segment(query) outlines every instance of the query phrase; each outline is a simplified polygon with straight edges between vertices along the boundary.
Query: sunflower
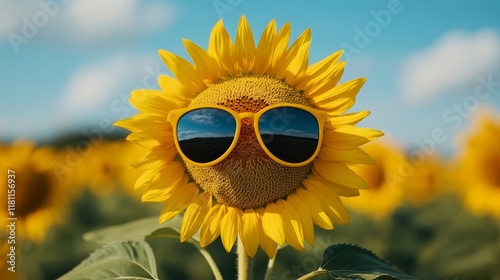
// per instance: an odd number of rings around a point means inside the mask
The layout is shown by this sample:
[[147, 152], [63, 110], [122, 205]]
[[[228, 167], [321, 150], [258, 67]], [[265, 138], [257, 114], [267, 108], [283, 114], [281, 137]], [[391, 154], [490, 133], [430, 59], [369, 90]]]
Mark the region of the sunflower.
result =
[[[136, 182], [135, 188], [144, 188], [143, 201], [166, 202], [159, 219], [163, 223], [184, 211], [180, 240], [186, 241], [199, 231], [200, 244], [205, 247], [220, 236], [224, 247], [229, 253], [238, 235], [249, 257], [253, 257], [260, 246], [270, 258], [274, 257], [277, 246], [286, 243], [299, 250], [304, 250], [304, 240], [313, 246], [314, 242], [313, 223], [325, 229], [333, 229], [333, 222], [344, 225], [349, 221], [348, 212], [340, 200], [340, 196], [355, 196], [368, 185], [346, 165], [370, 163], [372, 159], [358, 147], [382, 135], [379, 131], [353, 126], [369, 115], [368, 111], [344, 114], [355, 102], [356, 95], [366, 80], [362, 78], [338, 84], [346, 63], [339, 61], [341, 50], [308, 67], [308, 55], [311, 33], [308, 28], [288, 47], [291, 31], [289, 22], [278, 31], [274, 19], [268, 23], [256, 47], [251, 28], [243, 15], [239, 21], [235, 42], [231, 39], [220, 19], [213, 28], [206, 51], [187, 39], [183, 39], [184, 45], [194, 64], [166, 50], [160, 50], [159, 54], [174, 76], [160, 75], [158, 79], [161, 90], [142, 89], [132, 92], [130, 102], [140, 112], [135, 117], [119, 121], [115, 124], [131, 131], [127, 139], [149, 150], [132, 165], [145, 171]], [[243, 119], [237, 144], [228, 156], [219, 163], [209, 166], [196, 165], [180, 156], [176, 146], [174, 128], [168, 120], [169, 113], [177, 109], [214, 105], [240, 113], [246, 112], [255, 113], [283, 103], [319, 110], [328, 118], [323, 131], [321, 148], [313, 161], [301, 166], [289, 166], [281, 164], [270, 158], [258, 141], [250, 119]]]
[[500, 118], [488, 117], [484, 116], [479, 123], [478, 127], [479, 129], [469, 136], [465, 143], [464, 152], [457, 161], [456, 171], [459, 187], [465, 206], [473, 213], [480, 215], [490, 215], [498, 219], [500, 219], [500, 180], [500, 147], [497, 140], [500, 136]]
[[347, 206], [357, 212], [369, 215], [378, 219], [384, 218], [392, 214], [402, 201], [402, 184], [410, 172], [406, 173], [400, 168], [407, 162], [404, 157], [402, 152], [390, 144], [377, 141], [367, 145], [363, 148], [375, 161], [374, 165], [353, 166], [352, 169], [358, 174], [369, 184], [369, 190], [362, 190], [360, 197], [353, 197], [342, 199]]
[[[49, 229], [55, 224], [60, 222], [63, 214], [68, 205], [69, 195], [69, 189], [64, 180], [60, 181], [53, 169], [53, 164], [57, 156], [56, 151], [49, 147], [42, 147], [36, 148], [32, 142], [24, 141], [18, 141], [3, 149], [2, 156], [5, 156], [0, 165], [2, 172], [0, 179], [3, 183], [8, 181], [8, 174], [7, 170], [12, 170], [15, 177], [9, 177], [15, 180], [14, 192], [15, 198], [15, 208], [13, 213], [9, 213], [7, 205], [7, 199], [0, 200], [0, 219], [5, 220], [10, 217], [16, 217], [16, 230], [19, 238], [27, 239], [37, 243], [43, 242]], [[7, 193], [7, 184], [1, 184], [1, 193]]]
[[437, 156], [429, 156], [421, 163], [413, 167], [411, 174], [405, 178], [402, 187], [405, 199], [417, 206], [421, 206], [432, 201], [449, 190], [448, 183], [450, 174], [442, 159]]
[[[129, 142], [104, 140], [97, 145], [93, 146], [91, 152], [83, 159], [81, 168], [79, 168], [79, 172], [84, 184], [95, 194], [101, 196], [107, 196], [119, 190], [123, 186], [130, 186], [130, 181], [138, 179], [139, 175], [137, 170], [130, 170], [130, 161], [134, 158], [141, 154], [142, 148]], [[126, 190], [130, 194], [134, 194], [129, 189]], [[126, 180], [129, 184], [123, 184]]]

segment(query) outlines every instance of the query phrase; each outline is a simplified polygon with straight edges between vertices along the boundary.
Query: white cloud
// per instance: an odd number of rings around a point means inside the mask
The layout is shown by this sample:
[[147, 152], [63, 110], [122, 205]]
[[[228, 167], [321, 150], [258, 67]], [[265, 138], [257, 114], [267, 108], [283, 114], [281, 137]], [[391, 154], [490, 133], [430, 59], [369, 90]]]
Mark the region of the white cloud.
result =
[[469, 86], [474, 83], [477, 83], [478, 76], [490, 74], [500, 68], [500, 34], [490, 30], [482, 30], [472, 34], [457, 32], [448, 33], [429, 48], [421, 51], [412, 55], [403, 63], [403, 67], [401, 73], [400, 91], [407, 100], [416, 103], [423, 103], [430, 100], [437, 95], [444, 94]]
[[12, 40], [8, 35], [13, 33], [27, 39], [35, 38], [31, 33], [26, 37], [23, 33], [27, 25], [32, 25], [36, 32], [35, 36], [43, 36], [72, 43], [89, 45], [137, 36], [144, 33], [161, 29], [171, 25], [175, 19], [178, 11], [176, 7], [170, 1], [165, 1], [113, 0], [45, 0], [29, 1], [5, 0], [0, 0], [0, 39]]
[[149, 84], [143, 85], [146, 76], [157, 75], [155, 72], [158, 63], [151, 57], [142, 57], [138, 58], [125, 54], [118, 54], [103, 61], [83, 66], [75, 71], [68, 81], [60, 101], [56, 115], [60, 120], [61, 116], [66, 121], [73, 121], [76, 119], [92, 119], [92, 115], [100, 110], [109, 111], [112, 101], [117, 98], [122, 92], [130, 92], [131, 88], [150, 87]]

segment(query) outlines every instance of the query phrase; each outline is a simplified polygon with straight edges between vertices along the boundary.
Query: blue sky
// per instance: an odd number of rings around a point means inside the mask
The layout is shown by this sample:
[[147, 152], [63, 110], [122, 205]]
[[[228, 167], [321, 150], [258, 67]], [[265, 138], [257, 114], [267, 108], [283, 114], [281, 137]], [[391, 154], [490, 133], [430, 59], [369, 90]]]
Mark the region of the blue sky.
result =
[[346, 69], [342, 81], [364, 76], [367, 80], [352, 111], [368, 109], [373, 113], [359, 125], [378, 128], [404, 147], [416, 146], [439, 129], [447, 139], [438, 143], [439, 149], [450, 150], [458, 135], [469, 128], [476, 115], [489, 111], [500, 111], [500, 5], [498, 1], [425, 1], [421, 0], [333, 1], [249, 1], [231, 0], [209, 1], [67, 0], [50, 0], [30, 1], [0, 0], [0, 141], [23, 137], [47, 142], [66, 133], [84, 133], [83, 129], [96, 128], [112, 132], [119, 129], [108, 127], [112, 121], [135, 114], [127, 100], [131, 89], [156, 87], [156, 75], [169, 72], [157, 55], [157, 49], [165, 49], [188, 58], [180, 39], [187, 38], [205, 48], [212, 27], [221, 16], [233, 39], [239, 18], [244, 13], [258, 39], [265, 25], [274, 18], [279, 26], [291, 22], [293, 40], [307, 27], [311, 28], [310, 64], [341, 48], [345, 49]]

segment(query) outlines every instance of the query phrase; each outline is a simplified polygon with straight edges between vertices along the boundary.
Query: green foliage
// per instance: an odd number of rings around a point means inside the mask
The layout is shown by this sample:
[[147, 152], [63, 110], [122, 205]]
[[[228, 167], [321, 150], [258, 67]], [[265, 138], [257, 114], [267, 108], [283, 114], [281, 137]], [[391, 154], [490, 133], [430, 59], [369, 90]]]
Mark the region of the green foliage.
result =
[[103, 244], [119, 240], [149, 240], [149, 239], [162, 237], [179, 238], [179, 234], [182, 218], [179, 216], [174, 217], [173, 219], [160, 225], [158, 221], [158, 215], [137, 220], [120, 225], [113, 226], [84, 234], [83, 238], [87, 241]]
[[97, 250], [81, 263], [66, 274], [59, 278], [59, 280], [80, 279], [158, 279], [156, 264], [153, 252], [149, 245], [143, 241], [129, 241], [125, 242], [116, 242], [110, 243]]
[[357, 246], [345, 244], [331, 245], [326, 249], [323, 255], [323, 260], [320, 267], [320, 270], [326, 270], [333, 279], [363, 279], [367, 280], [378, 279], [390, 279], [411, 280], [415, 278], [405, 274], [394, 267], [389, 263], [383, 260], [371, 252], [367, 250]]

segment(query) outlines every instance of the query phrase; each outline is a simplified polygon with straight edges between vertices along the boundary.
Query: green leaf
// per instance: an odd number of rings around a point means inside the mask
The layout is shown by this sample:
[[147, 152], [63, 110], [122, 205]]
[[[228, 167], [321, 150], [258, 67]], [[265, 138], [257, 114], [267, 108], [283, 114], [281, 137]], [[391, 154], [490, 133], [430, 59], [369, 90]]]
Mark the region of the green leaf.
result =
[[[147, 240], [155, 238], [163, 237], [178, 238], [183, 217], [177, 216], [165, 223], [159, 225], [158, 216], [145, 218], [119, 225], [109, 227], [86, 233], [83, 236], [84, 240], [101, 244], [107, 243], [120, 240]], [[165, 232], [169, 232], [172, 234], [165, 234]], [[177, 234], [172, 233], [177, 231]]]
[[323, 260], [319, 270], [326, 270], [333, 279], [363, 279], [367, 280], [378, 279], [390, 279], [413, 280], [414, 278], [400, 271], [384, 260], [367, 250], [357, 246], [345, 244], [336, 244], [328, 247], [323, 254]]
[[59, 280], [82, 279], [158, 279], [156, 268], [156, 264], [153, 252], [150, 246], [144, 241], [128, 241], [126, 242], [116, 242], [105, 245], [94, 252], [80, 264], [64, 275], [59, 278]]

